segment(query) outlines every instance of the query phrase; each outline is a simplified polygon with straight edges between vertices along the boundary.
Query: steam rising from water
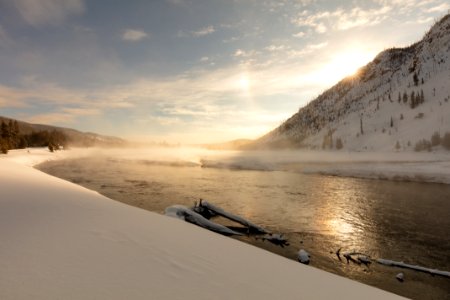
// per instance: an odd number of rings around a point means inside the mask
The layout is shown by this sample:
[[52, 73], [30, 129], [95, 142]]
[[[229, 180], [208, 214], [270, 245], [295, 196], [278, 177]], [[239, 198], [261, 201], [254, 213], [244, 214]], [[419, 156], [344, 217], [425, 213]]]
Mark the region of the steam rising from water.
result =
[[152, 148], [129, 148], [80, 150], [80, 155], [86, 155], [92, 157], [107, 157], [114, 162], [123, 160], [134, 161], [149, 165], [163, 165], [185, 167], [224, 168], [225, 169], [271, 171], [284, 171], [306, 173], [312, 173], [339, 176], [410, 181], [416, 181], [433, 182], [450, 184], [450, 173], [446, 170], [450, 169], [450, 158], [448, 153], [434, 153], [430, 155], [426, 153], [378, 153], [356, 152], [337, 152], [292, 150], [274, 151], [221, 151], [190, 147], [156, 147]]

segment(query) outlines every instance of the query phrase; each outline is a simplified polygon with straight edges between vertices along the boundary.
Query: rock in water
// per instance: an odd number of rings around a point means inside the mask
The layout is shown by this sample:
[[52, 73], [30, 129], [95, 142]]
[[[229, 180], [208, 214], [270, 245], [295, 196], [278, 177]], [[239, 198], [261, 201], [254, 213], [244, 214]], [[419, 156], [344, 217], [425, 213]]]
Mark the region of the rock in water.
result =
[[404, 275], [401, 271], [401, 273], [398, 273], [396, 276], [397, 280], [399, 280], [401, 282], [405, 281], [404, 280]]
[[303, 249], [301, 249], [298, 253], [298, 261], [301, 263], [305, 264], [309, 264], [310, 260], [310, 256], [308, 252], [307, 252]]

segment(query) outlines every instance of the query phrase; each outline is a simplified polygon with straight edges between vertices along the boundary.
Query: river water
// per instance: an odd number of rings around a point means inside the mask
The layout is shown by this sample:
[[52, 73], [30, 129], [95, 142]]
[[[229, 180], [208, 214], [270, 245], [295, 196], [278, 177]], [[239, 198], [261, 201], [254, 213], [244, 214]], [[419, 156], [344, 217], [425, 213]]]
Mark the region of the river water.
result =
[[[135, 206], [160, 213], [167, 207], [174, 204], [191, 206], [201, 198], [243, 217], [273, 232], [284, 234], [289, 240], [290, 246], [282, 248], [263, 240], [256, 235], [239, 238], [243, 241], [295, 260], [298, 250], [303, 248], [311, 254], [311, 265], [371, 285], [408, 297], [418, 299], [450, 299], [450, 279], [409, 270], [379, 265], [375, 262], [367, 266], [339, 260], [335, 252], [341, 247], [341, 253], [351, 251], [362, 252], [374, 259], [384, 258], [442, 270], [450, 271], [450, 186], [442, 184], [403, 182], [336, 177], [283, 171], [246, 170], [242, 168], [206, 168], [191, 159], [180, 158], [159, 160], [154, 157], [128, 159], [115, 155], [104, 153], [99, 155], [44, 163], [38, 169], [97, 191], [110, 198]], [[405, 282], [396, 281], [395, 275], [401, 271], [405, 274]], [[222, 224], [231, 225], [227, 220], [216, 220]]]

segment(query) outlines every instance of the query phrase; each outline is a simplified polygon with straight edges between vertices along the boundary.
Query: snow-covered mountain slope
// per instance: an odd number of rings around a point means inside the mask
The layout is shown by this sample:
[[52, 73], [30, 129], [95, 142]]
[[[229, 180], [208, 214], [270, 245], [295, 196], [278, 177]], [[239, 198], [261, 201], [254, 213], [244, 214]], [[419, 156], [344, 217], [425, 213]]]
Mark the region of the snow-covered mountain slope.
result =
[[450, 13], [436, 23], [420, 41], [406, 48], [394, 48], [383, 51], [371, 62], [359, 70], [356, 75], [345, 78], [304, 107], [276, 129], [257, 140], [252, 146], [265, 148], [300, 147], [315, 149], [343, 149], [357, 151], [377, 151], [430, 149], [432, 135], [437, 132], [434, 139], [435, 149], [443, 148], [439, 142], [438, 135], [442, 139], [446, 132], [450, 139]]

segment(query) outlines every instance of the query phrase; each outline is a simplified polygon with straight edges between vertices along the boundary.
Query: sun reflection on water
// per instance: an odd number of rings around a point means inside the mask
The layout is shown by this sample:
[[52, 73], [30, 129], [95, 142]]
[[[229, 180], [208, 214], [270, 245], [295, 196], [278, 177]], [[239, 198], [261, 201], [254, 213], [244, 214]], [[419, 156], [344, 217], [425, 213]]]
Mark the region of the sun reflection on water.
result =
[[364, 185], [358, 185], [355, 181], [353, 186], [348, 186], [348, 182], [339, 178], [325, 178], [321, 181], [320, 194], [323, 203], [319, 215], [320, 222], [318, 225], [322, 228], [321, 232], [325, 232], [335, 239], [341, 241], [343, 245], [361, 248], [368, 243], [367, 238], [364, 233], [370, 218], [367, 211], [367, 207], [363, 206], [365, 191]]

